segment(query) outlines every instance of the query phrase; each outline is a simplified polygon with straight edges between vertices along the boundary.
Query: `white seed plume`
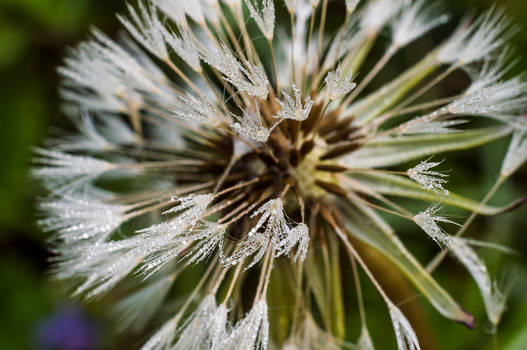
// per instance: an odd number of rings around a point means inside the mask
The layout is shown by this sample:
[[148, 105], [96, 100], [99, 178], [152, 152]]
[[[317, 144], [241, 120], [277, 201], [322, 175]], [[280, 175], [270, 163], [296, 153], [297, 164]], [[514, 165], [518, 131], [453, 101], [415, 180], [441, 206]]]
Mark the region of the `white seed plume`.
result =
[[213, 194], [204, 194], [198, 195], [192, 194], [185, 197], [172, 197], [171, 202], [179, 202], [180, 204], [162, 213], [165, 214], [176, 213], [185, 210], [182, 214], [177, 217], [178, 221], [175, 225], [186, 223], [188, 226], [190, 222], [197, 222], [197, 221], [211, 202], [213, 198]]
[[276, 251], [276, 257], [288, 253], [292, 248], [298, 244], [298, 249], [297, 254], [294, 259], [296, 260], [300, 255], [304, 261], [306, 255], [309, 238], [307, 225], [301, 224], [291, 228], [288, 223], [281, 198], [270, 200], [263, 205], [250, 216], [255, 217], [261, 214], [259, 221], [256, 224], [248, 233], [249, 238], [255, 234], [264, 226], [263, 233], [266, 237], [270, 237], [274, 248]]
[[120, 330], [124, 330], [131, 326], [137, 328], [143, 327], [155, 313], [160, 306], [167, 295], [174, 282], [174, 276], [169, 275], [161, 278], [145, 286], [119, 302], [113, 308], [113, 313], [119, 320], [119, 326]]
[[469, 94], [465, 95], [454, 101], [444, 108], [445, 111], [452, 114], [498, 116], [505, 114], [514, 114], [525, 109], [527, 105], [527, 99], [526, 95], [527, 89], [527, 83], [519, 78], [513, 78], [506, 81], [496, 83], [478, 90], [473, 89]]
[[459, 132], [459, 130], [451, 127], [463, 124], [469, 121], [465, 119], [455, 119], [451, 120], [447, 119], [443, 120], [438, 119], [435, 115], [431, 115], [430, 118], [420, 118], [414, 119], [398, 128], [398, 135], [428, 134], [443, 134], [454, 133]]
[[184, 61], [196, 72], [200, 73], [202, 70], [200, 63], [200, 59], [198, 51], [195, 46], [192, 36], [187, 28], [179, 27], [178, 30], [179, 34], [172, 32], [165, 31], [165, 38], [166, 42], [174, 51]]
[[233, 117], [239, 121], [233, 123], [232, 127], [234, 131], [238, 134], [259, 142], [266, 142], [270, 134], [270, 130], [264, 126], [258, 111], [245, 111], [243, 117], [240, 118], [235, 116]]
[[352, 13], [354, 11], [358, 4], [360, 0], [346, 0], [345, 3], [346, 7], [346, 11], [349, 13]]
[[178, 325], [178, 318], [171, 318], [151, 337], [149, 339], [141, 348], [140, 350], [166, 350], [170, 349], [175, 336]]
[[[280, 39], [277, 43], [276, 52], [282, 54], [277, 61], [277, 70], [281, 73], [278, 77], [278, 82], [280, 87], [289, 87], [294, 80], [294, 77], [300, 76], [305, 72], [313, 73], [316, 65], [316, 58], [314, 58], [314, 53], [316, 49], [314, 45], [310, 45], [308, 54], [307, 42], [307, 36], [309, 19], [313, 13], [313, 8], [308, 1], [303, 0], [296, 3], [295, 16], [293, 31], [293, 43], [291, 43], [291, 39], [280, 34]], [[293, 73], [293, 68], [291, 62], [294, 57], [295, 70]], [[294, 47], [291, 49], [291, 44]]]
[[86, 112], [82, 112], [78, 116], [71, 118], [76, 127], [77, 132], [50, 139], [46, 144], [51, 147], [55, 147], [63, 151], [77, 151], [100, 152], [113, 150], [123, 145], [131, 145], [136, 143], [137, 138], [131, 128], [118, 117], [104, 114], [96, 124], [94, 117]]
[[110, 143], [121, 146], [133, 145], [137, 143], [137, 136], [130, 126], [119, 117], [102, 114], [100, 113], [101, 117], [97, 126], [100, 131], [102, 137], [103, 137]]
[[[360, 17], [352, 16], [347, 26], [341, 28], [337, 34], [338, 40], [332, 40], [329, 45], [325, 59], [324, 59], [322, 67], [328, 71], [335, 66], [338, 60], [342, 59], [344, 55], [358, 48], [361, 43], [363, 43], [367, 36], [365, 30], [360, 28]], [[319, 65], [319, 63], [313, 61], [310, 65], [310, 67]]]
[[219, 25], [220, 17], [219, 18], [220, 5], [218, 0], [199, 0], [201, 4], [202, 9], [207, 21], [214, 25]]
[[284, 350], [288, 349], [293, 350], [338, 350], [352, 348], [346, 342], [336, 337], [324, 330], [313, 320], [311, 316], [307, 316], [302, 322], [298, 330], [290, 336], [285, 345]]
[[72, 119], [76, 126], [78, 133], [76, 133], [49, 140], [48, 145], [52, 147], [56, 147], [63, 151], [101, 151], [113, 149], [114, 145], [103, 136], [96, 127], [92, 117], [87, 113], [82, 113], [81, 115]]
[[99, 296], [107, 292], [131, 272], [139, 263], [146, 253], [147, 249], [142, 247], [143, 241], [131, 238], [119, 241], [101, 242], [94, 244], [70, 245], [64, 245], [56, 252], [60, 255], [56, 258], [55, 275], [59, 279], [72, 278], [83, 279], [83, 282], [77, 288], [74, 293], [76, 295], [85, 294], [85, 298], [91, 298]]
[[471, 84], [464, 94], [470, 94], [494, 85], [502, 80], [507, 72], [510, 70], [514, 63], [509, 63], [510, 50], [505, 49], [501, 55], [495, 59], [493, 58], [484, 60], [480, 67], [466, 66], [463, 68], [471, 78]]
[[114, 63], [100, 56], [107, 51], [98, 43], [94, 41], [92, 42], [84, 42], [77, 47], [72, 56], [65, 61], [65, 65], [58, 70], [63, 80], [63, 85], [61, 89], [61, 94], [64, 99], [75, 105], [85, 106], [89, 111], [102, 111], [119, 112], [128, 110], [131, 100], [136, 105], [141, 106], [143, 99], [141, 95], [128, 85], [133, 78], [129, 77], [126, 72], [121, 71]]
[[78, 196], [66, 196], [50, 201], [43, 202], [38, 206], [48, 218], [38, 221], [45, 231], [56, 231], [56, 238], [66, 243], [72, 243], [81, 240], [86, 240], [91, 239], [95, 241], [103, 241], [115, 231], [125, 220], [125, 213], [130, 207], [116, 204], [108, 204], [96, 199], [88, 199]]
[[95, 30], [93, 34], [94, 39], [80, 44], [73, 52], [72, 57], [65, 60], [65, 66], [58, 69], [63, 79], [62, 96], [70, 103], [90, 111], [104, 111], [121, 113], [140, 108], [143, 104], [146, 96], [155, 100], [165, 102], [171, 100], [174, 95], [173, 91], [166, 83], [166, 77], [156, 65], [130, 41], [126, 41], [124, 46], [120, 46], [101, 33]]
[[218, 115], [219, 113], [216, 107], [205, 97], [201, 96], [197, 97], [190, 94], [180, 95], [176, 98], [179, 100], [170, 110], [171, 113], [178, 118], [190, 122], [195, 122], [204, 124], [217, 125], [219, 122]]
[[414, 330], [409, 322], [400, 310], [393, 303], [389, 302], [388, 305], [393, 327], [395, 332], [398, 348], [400, 350], [420, 350], [420, 348], [418, 340]]
[[413, 1], [409, 0], [405, 0], [399, 16], [391, 24], [393, 40], [393, 45], [396, 47], [402, 47], [420, 37], [429, 31], [438, 26], [445, 23], [448, 19], [448, 15], [438, 15], [437, 12], [436, 6], [433, 5], [429, 6], [426, 4], [426, 0], [419, 0]]
[[264, 256], [269, 246], [271, 238], [260, 232], [254, 232], [251, 236], [245, 237], [243, 241], [238, 245], [238, 248], [233, 254], [226, 258], [222, 259], [222, 263], [226, 265], [236, 265], [240, 263], [246, 259], [252, 256], [252, 259], [245, 269], [246, 270], [257, 264]]
[[484, 302], [488, 317], [494, 326], [498, 324], [505, 308], [506, 298], [503, 292], [499, 290], [497, 283], [492, 281], [490, 277], [487, 269], [484, 263], [473, 249], [468, 244], [464, 239], [456, 237], [451, 237], [449, 240], [449, 247], [452, 252], [468, 270], [477, 284], [483, 297]]
[[245, 92], [251, 96], [258, 97], [264, 99], [268, 96], [268, 79], [264, 69], [243, 59], [243, 64], [237, 59], [232, 51], [222, 42], [219, 46], [215, 44], [198, 46], [200, 56], [203, 60], [223, 74], [225, 80], [231, 83], [240, 91]]
[[267, 303], [263, 300], [258, 300], [253, 306], [249, 313], [245, 317], [244, 319], [238, 322], [232, 332], [222, 346], [223, 349], [245, 349], [266, 350], [269, 342], [269, 331], [268, 310]]
[[519, 125], [518, 129], [514, 132], [508, 149], [505, 157], [503, 161], [500, 173], [502, 177], [508, 177], [514, 173], [520, 167], [527, 161], [527, 122]]
[[171, 49], [196, 71], [200, 72], [201, 68], [198, 54], [193, 44], [191, 35], [187, 27], [180, 25], [178, 27], [179, 35], [169, 30], [166, 26], [160, 19], [157, 13], [157, 9], [150, 1], [147, 8], [141, 0], [138, 3], [140, 13], [137, 13], [133, 6], [128, 5], [128, 9], [130, 14], [130, 20], [122, 16], [118, 16], [120, 21], [135, 39], [151, 52], [162, 60], [170, 61], [168, 47]]
[[296, 262], [300, 257], [300, 261], [304, 261], [306, 258], [310, 239], [308, 226], [304, 224], [299, 224], [288, 230], [285, 236], [280, 237], [276, 237], [275, 241], [274, 246], [276, 250], [275, 257], [277, 257], [289, 253], [294, 247], [298, 245], [297, 251], [292, 260]]
[[[203, 7], [202, 1], [200, 0], [193, 1], [181, 0], [149, 0], [154, 2], [158, 7], [170, 17], [179, 25], [184, 27], [188, 27], [187, 16], [194, 21], [199, 24], [204, 24], [206, 16]], [[207, 12], [213, 12], [212, 10]]]
[[35, 151], [40, 157], [34, 160], [40, 167], [33, 170], [33, 176], [43, 181], [49, 190], [56, 194], [74, 193], [84, 188], [101, 175], [109, 171], [117, 168], [117, 165], [103, 160], [85, 156], [79, 156], [57, 151], [42, 149], [36, 149]]
[[235, 7], [241, 7], [241, 1], [237, 0], [222, 0], [222, 2], [226, 4], [230, 7], [232, 8]]
[[297, 4], [297, 0], [285, 0], [285, 3], [287, 8], [290, 13], [294, 13], [296, 9]]
[[[162, 214], [178, 214], [170, 220], [138, 231], [140, 235], [136, 237], [145, 241], [144, 248], [149, 249], [144, 259], [144, 262], [139, 271], [147, 276], [147, 277], [155, 273], [174, 260], [193, 242], [192, 237], [193, 229], [198, 223], [214, 196], [210, 194], [196, 195], [192, 194], [182, 198], [175, 197], [171, 200], [181, 203]], [[198, 232], [195, 239], [202, 239]], [[211, 236], [212, 232], [206, 231]]]
[[456, 62], [461, 65], [465, 65], [482, 59], [494, 54], [498, 48], [502, 47], [512, 34], [510, 26], [510, 22], [502, 10], [497, 10], [494, 7], [482, 15], [472, 24], [468, 26], [464, 22], [460, 26], [441, 48], [438, 54], [439, 61], [446, 63], [452, 63]]
[[[223, 241], [227, 226], [208, 221], [204, 221], [199, 229], [187, 236], [187, 240], [195, 243], [187, 255], [187, 264], [197, 263], [202, 261], [209, 257], [215, 249], [223, 246]], [[222, 255], [221, 250], [219, 255]]]
[[421, 185], [425, 189], [433, 191], [437, 193], [441, 192], [445, 195], [448, 195], [449, 191], [443, 188], [443, 185], [447, 183], [447, 179], [443, 179], [449, 175], [447, 175], [437, 171], [428, 170], [441, 164], [443, 162], [430, 162], [427, 160], [421, 162], [416, 166], [412, 168], [407, 171], [409, 177]]
[[368, 330], [365, 326], [362, 326], [361, 334], [358, 340], [356, 349], [359, 350], [375, 350], [371, 337]]
[[228, 322], [227, 317], [228, 311], [225, 305], [216, 306], [215, 295], [208, 294], [203, 300], [199, 306], [189, 318], [182, 327], [181, 334], [177, 342], [169, 349], [176, 350], [199, 350], [203, 349], [220, 350], [220, 346], [227, 339], [227, 332], [226, 328]]
[[168, 59], [169, 55], [165, 42], [165, 38], [167, 35], [167, 30], [157, 14], [157, 9], [150, 1], [147, 6], [142, 1], [138, 1], [139, 12], [137, 12], [133, 6], [127, 3], [130, 18], [118, 15], [119, 20], [132, 36], [147, 49], [162, 60]]
[[268, 201], [257, 210], [252, 213], [251, 217], [261, 216], [258, 221], [247, 234], [247, 236], [242, 242], [236, 252], [224, 260], [224, 264], [237, 264], [245, 259], [254, 255], [247, 269], [253, 266], [260, 261], [271, 243], [275, 251], [275, 257], [287, 254], [296, 246], [298, 246], [296, 254], [293, 259], [296, 261], [300, 256], [302, 262], [305, 258], [309, 244], [309, 233], [306, 225], [300, 224], [290, 228], [289, 224], [286, 218], [281, 198], [277, 198]]
[[314, 102], [309, 96], [306, 98], [304, 104], [302, 104], [302, 98], [300, 90], [293, 84], [291, 88], [293, 95], [289, 95], [283, 91], [282, 95], [285, 101], [277, 98], [276, 100], [282, 109], [278, 112], [277, 116], [273, 116], [278, 119], [288, 119], [300, 121], [306, 120], [308, 117]]
[[343, 76], [343, 72], [339, 63], [335, 71], [328, 72], [328, 73], [324, 81], [326, 85], [329, 99], [334, 100], [338, 99], [346, 95], [356, 87], [356, 83], [352, 82], [352, 73], [347, 76]]
[[368, 35], [372, 35], [376, 33], [380, 30], [400, 11], [403, 1], [393, 0], [377, 0], [369, 2], [367, 6], [362, 15], [361, 20], [361, 27]]
[[435, 215], [440, 209], [438, 205], [433, 205], [422, 212], [414, 216], [414, 220], [435, 242], [441, 246], [447, 246], [449, 241], [448, 234], [436, 223], [438, 222], [449, 223], [454, 224], [456, 223], [446, 218], [441, 216]]
[[[248, 7], [251, 16], [254, 20], [264, 35], [268, 40], [272, 40], [274, 35], [275, 13], [274, 2], [273, 0], [244, 0], [247, 7]], [[254, 2], [258, 3], [261, 1], [261, 5], [255, 5]]]

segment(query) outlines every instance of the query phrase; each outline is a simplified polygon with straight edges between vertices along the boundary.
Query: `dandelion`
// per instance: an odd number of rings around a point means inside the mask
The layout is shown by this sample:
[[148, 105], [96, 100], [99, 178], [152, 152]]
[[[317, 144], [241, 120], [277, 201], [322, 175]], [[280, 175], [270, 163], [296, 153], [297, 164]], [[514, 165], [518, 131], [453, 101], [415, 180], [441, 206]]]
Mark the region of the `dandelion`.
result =
[[[525, 116], [527, 84], [523, 76], [504, 78], [511, 66], [505, 45], [513, 29], [502, 11], [493, 9], [472, 21], [462, 21], [451, 36], [401, 73], [390, 61], [403, 47], [443, 24], [449, 16], [425, 0], [332, 1], [331, 6], [340, 7], [343, 19], [339, 29], [327, 25], [328, 1], [302, 0], [279, 2], [271, 0], [142, 0], [118, 17], [127, 33], [115, 41], [95, 29], [90, 38], [72, 50], [59, 71], [62, 81], [60, 93], [78, 131], [58, 134], [37, 150], [33, 173], [51, 192], [39, 203], [42, 230], [52, 232], [53, 274], [56, 279], [71, 280], [74, 294], [93, 300], [123, 285], [137, 286], [113, 311], [121, 316], [122, 328], [141, 327], [150, 319], [162, 325], [144, 345], [143, 349], [265, 350], [274, 347], [288, 349], [373, 349], [376, 342], [368, 332], [358, 272], [364, 271], [385, 302], [395, 331], [394, 343], [401, 350], [420, 349], [412, 318], [407, 319], [382, 288], [383, 274], [373, 275], [367, 267], [386, 259], [395, 271], [401, 271], [442, 317], [473, 327], [475, 319], [442, 287], [409, 251], [391, 225], [390, 215], [415, 223], [446, 252], [451, 251], [478, 283], [490, 320], [496, 329], [504, 309], [504, 296], [489, 276], [485, 264], [462, 237], [448, 234], [442, 225], [454, 223], [438, 213], [439, 205], [464, 209], [472, 214], [459, 232], [463, 233], [477, 215], [492, 215], [508, 210], [518, 203], [497, 208], [486, 204], [498, 186], [527, 160]], [[477, 202], [445, 189], [447, 175], [434, 169], [442, 162], [432, 162], [430, 156], [477, 147], [511, 135], [511, 143], [502, 163], [499, 182], [484, 200]], [[360, 308], [361, 334], [346, 334], [348, 315], [343, 297], [342, 252], [349, 253]], [[191, 266], [202, 271], [200, 279], [181, 303], [175, 303], [172, 286], [178, 273]], [[450, 88], [452, 95], [428, 100], [424, 94], [456, 70], [467, 76], [470, 84]], [[423, 212], [413, 213], [399, 197], [434, 203]], [[372, 248], [379, 253], [367, 264], [363, 259]], [[476, 116], [489, 118], [485, 127], [473, 122]], [[380, 59], [371, 48], [388, 47]], [[390, 67], [390, 79], [379, 73]], [[279, 326], [289, 333], [270, 331]]]

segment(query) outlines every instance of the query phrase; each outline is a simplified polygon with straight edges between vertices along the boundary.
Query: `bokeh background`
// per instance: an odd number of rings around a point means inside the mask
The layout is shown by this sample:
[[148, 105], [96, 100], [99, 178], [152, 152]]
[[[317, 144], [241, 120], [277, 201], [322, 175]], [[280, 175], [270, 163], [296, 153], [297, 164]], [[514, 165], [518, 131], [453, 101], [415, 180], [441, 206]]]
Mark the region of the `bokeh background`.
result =
[[[109, 318], [106, 311], [113, 301], [111, 297], [87, 305], [67, 297], [64, 286], [52, 282], [47, 274], [49, 254], [44, 243], [45, 237], [36, 226], [35, 201], [44, 192], [28, 175], [31, 159], [31, 147], [39, 144], [55, 125], [65, 125], [57, 94], [58, 78], [56, 70], [68, 48], [87, 37], [91, 25], [111, 34], [119, 30], [115, 14], [124, 8], [124, 0], [0, 0], [0, 349], [12, 350], [25, 349], [87, 350], [98, 349], [132, 349], [138, 347], [145, 335], [114, 334], [115, 320]], [[516, 250], [515, 254], [505, 255], [482, 251], [493, 271], [505, 271], [507, 276], [514, 276], [516, 282], [511, 292], [509, 307], [499, 330], [500, 350], [527, 350], [527, 208], [523, 207], [511, 213], [492, 218], [481, 218], [468, 230], [471, 236], [507, 245]], [[478, 319], [477, 328], [472, 331], [443, 319], [425, 303], [421, 303], [428, 324], [431, 349], [491, 349], [491, 341], [482, 303], [475, 285], [459, 265], [448, 260], [435, 275], [441, 282]], [[473, 151], [447, 155], [447, 168], [456, 169], [455, 176], [451, 176], [449, 187], [475, 199], [481, 198], [496, 178], [500, 163], [507, 146], [507, 139]], [[517, 71], [527, 70], [527, 0], [503, 0], [498, 2], [511, 16], [520, 29], [512, 40], [518, 62]], [[525, 167], [505, 184], [492, 203], [504, 203], [527, 194], [527, 171]], [[383, 312], [377, 318], [374, 307], [370, 311], [370, 329], [379, 349], [391, 349], [389, 322]], [[458, 20], [467, 10], [482, 11], [491, 6], [492, 0], [440, 0]], [[435, 248], [412, 242], [412, 237], [420, 233], [408, 229], [406, 242], [421, 261], [431, 256]], [[424, 49], [414, 45], [405, 53], [409, 56]]]

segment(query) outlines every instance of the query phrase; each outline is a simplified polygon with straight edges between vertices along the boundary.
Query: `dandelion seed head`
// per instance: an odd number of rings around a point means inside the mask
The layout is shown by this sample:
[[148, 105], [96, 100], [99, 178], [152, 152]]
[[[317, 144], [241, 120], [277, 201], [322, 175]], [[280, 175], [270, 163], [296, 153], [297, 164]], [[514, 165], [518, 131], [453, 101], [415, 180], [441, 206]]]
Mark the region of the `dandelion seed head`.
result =
[[[117, 306], [123, 328], [143, 327], [153, 315], [167, 318], [159, 330], [146, 342], [142, 349], [265, 350], [273, 346], [291, 349], [342, 349], [351, 345], [334, 335], [341, 332], [324, 324], [325, 289], [323, 274], [338, 274], [345, 259], [338, 258], [344, 248], [374, 284], [388, 306], [399, 350], [419, 350], [417, 337], [408, 321], [382, 289], [383, 275], [372, 275], [347, 237], [353, 235], [376, 250], [401, 270], [439, 313], [449, 319], [471, 325], [472, 318], [426, 270], [399, 239], [388, 217], [393, 215], [414, 221], [427, 235], [460, 260], [479, 286], [491, 322], [496, 327], [505, 308], [505, 297], [467, 241], [449, 235], [442, 226], [455, 223], [440, 215], [438, 203], [415, 215], [399, 197], [435, 202], [481, 214], [503, 209], [477, 203], [445, 189], [447, 180], [432, 155], [475, 147], [512, 134], [511, 143], [502, 163], [500, 181], [510, 176], [526, 161], [525, 118], [527, 84], [523, 76], [510, 76], [511, 56], [505, 45], [513, 29], [502, 11], [493, 9], [472, 21], [462, 21], [451, 37], [403, 70], [391, 60], [402, 48], [446, 21], [440, 7], [423, 0], [342, 0], [337, 4], [312, 0], [285, 0], [283, 11], [275, 11], [278, 2], [271, 0], [141, 0], [118, 17], [126, 33], [114, 40], [97, 30], [70, 52], [59, 70], [64, 111], [73, 116], [74, 132], [61, 132], [35, 151], [33, 176], [46, 186], [50, 194], [40, 201], [41, 227], [51, 233], [53, 278], [71, 281], [73, 293], [92, 300], [124, 285], [134, 291]], [[296, 316], [286, 340], [271, 339], [268, 310], [275, 311], [276, 284], [289, 276], [296, 305], [289, 305]], [[200, 273], [200, 280], [182, 303], [175, 303], [174, 277], [193, 264]], [[465, 72], [471, 83], [449, 86], [447, 97], [424, 94], [457, 69]], [[374, 347], [361, 311], [362, 332], [355, 347], [370, 350]], [[377, 57], [385, 31], [391, 33], [385, 53]], [[487, 117], [493, 125], [479, 127], [474, 117]], [[335, 5], [343, 9], [330, 21], [327, 10]], [[317, 309], [302, 301], [314, 294]]]

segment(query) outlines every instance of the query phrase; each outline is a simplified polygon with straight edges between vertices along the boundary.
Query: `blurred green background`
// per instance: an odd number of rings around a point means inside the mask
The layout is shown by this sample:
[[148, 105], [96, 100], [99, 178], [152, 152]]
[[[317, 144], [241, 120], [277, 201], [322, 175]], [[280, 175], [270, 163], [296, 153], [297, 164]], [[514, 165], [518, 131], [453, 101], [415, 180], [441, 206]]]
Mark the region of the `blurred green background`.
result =
[[[44, 349], [42, 334], [48, 334], [61, 322], [67, 322], [60, 329], [71, 334], [78, 332], [89, 339], [83, 343], [87, 346], [56, 348], [49, 349], [135, 349], [141, 340], [141, 336], [130, 339], [126, 334], [115, 336], [111, 330], [113, 326], [105, 311], [112, 299], [83, 306], [67, 298], [64, 288], [48, 279], [47, 253], [44, 243], [45, 237], [35, 225], [34, 200], [44, 192], [28, 177], [28, 169], [31, 163], [31, 147], [40, 144], [50, 130], [50, 126], [64, 123], [57, 94], [58, 79], [56, 70], [68, 48], [87, 37], [91, 25], [111, 34], [118, 30], [115, 13], [124, 9], [124, 0], [0, 0], [0, 255], [0, 349]], [[525, 258], [527, 251], [527, 208], [523, 207], [512, 213], [493, 218], [479, 218], [469, 231], [472, 236], [508, 245], [517, 250], [517, 255], [484, 254], [492, 267], [500, 267], [516, 277], [516, 283], [511, 294], [510, 303], [499, 332], [500, 348], [507, 350], [527, 350], [527, 266]], [[446, 262], [437, 273], [438, 280], [478, 319], [477, 329], [472, 331], [443, 319], [430, 308], [425, 309], [438, 349], [490, 349], [490, 338], [481, 300], [474, 284], [455, 262]], [[498, 166], [507, 146], [507, 139], [474, 151], [447, 156], [448, 168], [456, 169], [455, 178], [451, 178], [451, 187], [472, 198], [481, 198], [496, 177]], [[517, 70], [527, 70], [527, 0], [509, 0], [499, 2], [513, 18], [520, 28], [513, 40], [519, 62]], [[524, 167], [502, 190], [493, 200], [497, 203], [503, 203], [527, 194], [527, 172]], [[491, 6], [492, 0], [440, 0], [458, 18], [470, 8], [480, 12]], [[370, 322], [374, 339], [380, 339], [391, 331], [387, 320], [372, 316]], [[410, 249], [421, 259], [429, 255], [434, 248], [412, 243], [412, 232], [408, 233]], [[377, 348], [383, 349], [381, 340]]]

